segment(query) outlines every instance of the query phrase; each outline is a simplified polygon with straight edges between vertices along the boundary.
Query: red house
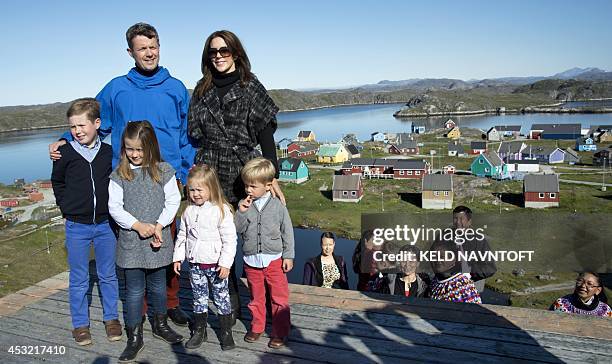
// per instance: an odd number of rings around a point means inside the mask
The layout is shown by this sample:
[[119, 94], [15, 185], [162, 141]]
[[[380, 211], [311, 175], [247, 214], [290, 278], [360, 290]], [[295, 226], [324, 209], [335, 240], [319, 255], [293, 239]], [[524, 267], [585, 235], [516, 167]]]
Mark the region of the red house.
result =
[[19, 205], [19, 201], [16, 199], [8, 199], [6, 200], [1, 200], [0, 202], [0, 206], [5, 207], [15, 207]]
[[534, 208], [559, 207], [559, 184], [558, 175], [554, 174], [539, 175], [531, 174], [527, 174], [524, 178], [524, 200], [526, 208]]
[[470, 153], [474, 155], [481, 154], [485, 153], [487, 150], [487, 143], [483, 141], [472, 141], [470, 145]]
[[52, 184], [51, 181], [47, 180], [43, 181], [40, 181], [38, 184], [40, 188], [50, 189], [52, 188]]
[[315, 156], [319, 148], [314, 144], [293, 143], [288, 146], [287, 151], [288, 155], [293, 158], [304, 158], [312, 156]]
[[422, 179], [426, 174], [430, 173], [429, 164], [422, 160], [395, 160], [393, 168], [394, 179]]
[[36, 202], [44, 200], [44, 196], [43, 193], [39, 192], [30, 192], [28, 196], [30, 201], [32, 202]]

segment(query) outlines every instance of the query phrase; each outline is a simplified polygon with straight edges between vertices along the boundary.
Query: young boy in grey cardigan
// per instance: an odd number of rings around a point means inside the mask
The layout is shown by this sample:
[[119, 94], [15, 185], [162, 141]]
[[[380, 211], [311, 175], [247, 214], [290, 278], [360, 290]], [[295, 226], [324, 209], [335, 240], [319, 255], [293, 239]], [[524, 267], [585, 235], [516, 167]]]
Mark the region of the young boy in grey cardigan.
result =
[[286, 273], [292, 269], [294, 256], [294, 242], [292, 222], [285, 206], [270, 192], [275, 174], [275, 169], [272, 163], [264, 158], [255, 158], [246, 163], [241, 172], [241, 177], [244, 183], [247, 197], [239, 202], [235, 218], [236, 229], [243, 242], [244, 268], [252, 301], [247, 305], [252, 315], [251, 328], [244, 337], [245, 341], [251, 343], [257, 341], [265, 329], [266, 317], [266, 286], [268, 287], [272, 306], [272, 332], [268, 347], [277, 349], [286, 345], [290, 327], [290, 310], [288, 302], [289, 294]]

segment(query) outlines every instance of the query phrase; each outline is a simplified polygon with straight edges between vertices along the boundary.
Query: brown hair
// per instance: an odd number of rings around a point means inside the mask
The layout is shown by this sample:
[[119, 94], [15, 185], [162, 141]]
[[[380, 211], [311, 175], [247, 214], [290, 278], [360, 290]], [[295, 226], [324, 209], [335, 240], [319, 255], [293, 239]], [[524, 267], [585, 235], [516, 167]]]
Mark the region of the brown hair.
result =
[[241, 171], [241, 177], [244, 183], [255, 182], [268, 183], [274, 180], [276, 171], [274, 166], [271, 161], [265, 158], [261, 157], [257, 157], [248, 161], [244, 166]]
[[140, 22], [131, 26], [126, 32], [126, 40], [129, 48], [132, 49], [132, 40], [137, 36], [144, 36], [150, 39], [156, 39], [159, 46], [159, 37], [157, 32], [155, 28], [147, 23]]
[[140, 140], [143, 151], [143, 160], [142, 167], [149, 175], [154, 182], [161, 183], [160, 170], [158, 164], [162, 161], [159, 149], [159, 146], [155, 132], [150, 122], [146, 120], [140, 121], [132, 121], [128, 122], [124, 130], [121, 141], [121, 155], [118, 170], [119, 176], [123, 179], [130, 181], [135, 177], [130, 165], [129, 159], [127, 158], [125, 142], [125, 139]]
[[93, 98], [81, 98], [73, 101], [70, 105], [67, 111], [66, 116], [68, 118], [72, 117], [72, 116], [85, 114], [88, 120], [93, 123], [95, 120], [100, 118], [100, 106], [97, 100]]
[[212, 71], [216, 72], [211, 60], [208, 56], [208, 50], [213, 39], [218, 37], [223, 39], [232, 53], [236, 68], [240, 73], [240, 84], [243, 88], [254, 76], [251, 72], [251, 65], [245, 50], [237, 36], [229, 30], [220, 30], [214, 32], [206, 39], [202, 55], [201, 66], [202, 77], [198, 82], [194, 90], [194, 95], [199, 98], [203, 96], [207, 91], [213, 87], [212, 80]]
[[205, 186], [208, 188], [210, 195], [210, 202], [221, 210], [221, 219], [225, 218], [224, 205], [229, 207], [232, 212], [234, 211], [228, 202], [224, 194], [217, 176], [215, 169], [205, 164], [193, 166], [190, 170], [187, 179], [187, 187], [189, 188], [192, 186], [200, 184]]

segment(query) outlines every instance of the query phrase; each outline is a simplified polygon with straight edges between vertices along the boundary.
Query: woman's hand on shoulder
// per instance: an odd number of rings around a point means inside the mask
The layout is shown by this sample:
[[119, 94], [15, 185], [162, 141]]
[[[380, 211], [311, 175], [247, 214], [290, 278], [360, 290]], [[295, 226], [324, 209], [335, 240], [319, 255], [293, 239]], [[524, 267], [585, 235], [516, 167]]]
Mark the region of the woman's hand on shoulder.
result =
[[271, 191], [272, 195], [278, 198], [279, 198], [283, 205], [286, 205], [286, 202], [285, 197], [276, 178], [274, 178], [272, 183], [272, 187]]

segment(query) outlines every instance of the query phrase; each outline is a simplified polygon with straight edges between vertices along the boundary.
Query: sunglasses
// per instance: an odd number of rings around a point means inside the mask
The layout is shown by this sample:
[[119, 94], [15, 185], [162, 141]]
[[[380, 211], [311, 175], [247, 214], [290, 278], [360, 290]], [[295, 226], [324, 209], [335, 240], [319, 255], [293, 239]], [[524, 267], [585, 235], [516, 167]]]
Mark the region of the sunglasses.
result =
[[220, 48], [209, 48], [207, 52], [208, 57], [212, 59], [217, 57], [217, 53], [218, 55], [219, 53], [222, 58], [230, 57], [232, 55], [232, 51], [227, 47], [222, 47]]

